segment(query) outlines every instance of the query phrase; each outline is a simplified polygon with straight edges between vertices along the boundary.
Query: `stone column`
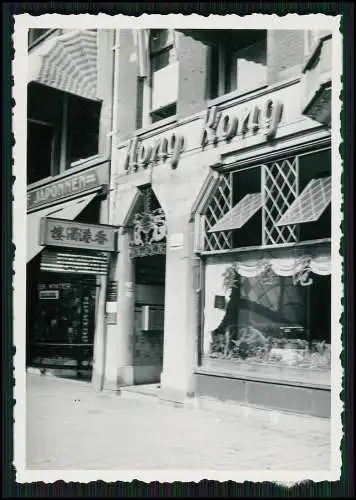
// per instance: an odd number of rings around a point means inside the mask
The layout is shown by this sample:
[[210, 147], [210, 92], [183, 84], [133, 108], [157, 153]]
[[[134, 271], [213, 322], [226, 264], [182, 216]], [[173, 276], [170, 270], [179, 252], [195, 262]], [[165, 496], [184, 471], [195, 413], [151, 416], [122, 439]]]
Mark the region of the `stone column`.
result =
[[118, 284], [117, 315], [117, 324], [113, 325], [107, 325], [106, 355], [104, 385], [104, 389], [113, 390], [119, 390], [120, 386], [133, 384], [132, 348], [133, 344], [132, 340], [134, 327], [134, 313], [135, 297], [134, 282], [135, 282], [133, 262], [129, 255], [129, 249], [130, 235], [121, 229], [119, 236], [119, 250], [115, 274]]
[[[95, 321], [94, 345], [93, 352], [93, 361], [92, 384], [95, 390], [101, 391], [103, 387], [103, 382], [105, 366], [106, 333], [106, 323], [105, 310], [106, 298], [107, 276], [97, 276], [96, 310]], [[100, 215], [99, 219], [102, 224], [108, 224], [108, 199], [106, 199], [101, 202], [100, 209]]]
[[193, 244], [192, 228], [187, 219], [180, 216], [168, 218], [168, 236], [166, 262], [165, 302], [164, 343], [163, 371], [161, 375], [161, 398], [176, 401], [183, 401], [194, 394], [194, 368], [196, 364], [196, 334], [197, 330], [196, 297], [192, 248]]

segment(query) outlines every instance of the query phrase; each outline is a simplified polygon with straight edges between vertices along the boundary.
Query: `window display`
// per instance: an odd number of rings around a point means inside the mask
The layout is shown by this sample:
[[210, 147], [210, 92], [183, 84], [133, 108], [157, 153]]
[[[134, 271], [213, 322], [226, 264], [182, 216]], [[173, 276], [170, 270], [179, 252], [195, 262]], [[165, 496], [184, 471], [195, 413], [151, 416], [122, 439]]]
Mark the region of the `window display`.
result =
[[29, 344], [29, 355], [32, 365], [67, 367], [72, 366], [78, 369], [90, 369], [92, 361], [95, 315], [95, 280], [85, 277], [85, 279], [72, 278], [65, 280], [52, 277], [47, 280], [44, 276], [37, 285], [37, 295], [31, 307], [34, 313], [32, 317]]
[[[331, 337], [330, 328], [331, 318], [327, 311], [330, 311], [330, 259], [326, 253], [313, 256], [302, 255], [298, 257], [263, 257], [235, 262], [225, 263], [215, 257], [206, 267], [206, 290], [203, 356], [203, 366], [217, 366], [216, 362], [221, 362], [221, 369], [235, 372], [244, 371], [274, 375], [284, 379], [291, 378], [301, 381], [309, 379], [310, 371], [314, 371], [314, 380], [326, 383], [330, 383], [330, 367], [331, 363], [330, 348]], [[320, 311], [326, 312], [321, 316]]]

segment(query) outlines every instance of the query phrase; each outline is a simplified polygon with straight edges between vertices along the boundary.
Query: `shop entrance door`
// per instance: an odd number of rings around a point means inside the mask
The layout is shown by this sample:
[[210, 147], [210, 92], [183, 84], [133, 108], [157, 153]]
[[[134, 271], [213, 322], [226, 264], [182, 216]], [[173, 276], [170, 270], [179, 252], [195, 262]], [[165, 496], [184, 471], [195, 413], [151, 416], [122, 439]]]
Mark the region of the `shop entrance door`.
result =
[[136, 292], [135, 297], [134, 341], [133, 358], [135, 384], [155, 383], [160, 381], [160, 375], [162, 371], [163, 357], [164, 321], [165, 268], [165, 255], [157, 255], [153, 256], [145, 257], [135, 259]]
[[36, 287], [36, 297], [33, 304], [29, 304], [32, 318], [29, 335], [29, 361], [32, 366], [39, 366], [43, 368], [70, 368], [75, 370], [78, 375], [83, 371], [91, 371], [92, 365], [95, 318], [96, 288], [95, 278], [89, 276], [46, 273], [42, 273]]

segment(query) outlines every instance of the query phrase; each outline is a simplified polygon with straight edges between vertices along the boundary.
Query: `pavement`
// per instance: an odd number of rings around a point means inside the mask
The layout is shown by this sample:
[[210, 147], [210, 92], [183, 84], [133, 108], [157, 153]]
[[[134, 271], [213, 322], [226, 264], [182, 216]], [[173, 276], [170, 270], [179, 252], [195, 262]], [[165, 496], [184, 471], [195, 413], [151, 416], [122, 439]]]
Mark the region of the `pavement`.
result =
[[126, 391], [119, 395], [115, 393], [95, 392], [90, 383], [34, 374], [27, 374], [26, 468], [40, 470], [128, 470], [159, 469], [230, 470], [329, 471], [331, 456], [330, 443], [330, 420], [240, 407], [239, 411], [231, 412], [220, 409], [205, 409], [162, 402], [156, 397]]

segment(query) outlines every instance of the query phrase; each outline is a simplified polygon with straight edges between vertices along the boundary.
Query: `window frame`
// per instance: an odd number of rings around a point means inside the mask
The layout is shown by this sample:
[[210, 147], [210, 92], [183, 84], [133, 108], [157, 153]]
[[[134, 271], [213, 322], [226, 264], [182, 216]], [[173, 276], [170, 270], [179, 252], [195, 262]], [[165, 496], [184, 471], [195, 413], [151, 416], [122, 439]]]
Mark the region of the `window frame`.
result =
[[[33, 182], [28, 182], [27, 178], [27, 184], [34, 184], [50, 178], [58, 174], [59, 172], [58, 165], [56, 165], [55, 157], [56, 153], [56, 148], [60, 142], [60, 132], [59, 127], [52, 123], [44, 120], [40, 120], [32, 118], [27, 118], [27, 132], [29, 128], [29, 123], [44, 126], [49, 128], [53, 131], [51, 143], [51, 161], [49, 170], [51, 174], [45, 177], [41, 177], [40, 179]], [[26, 153], [27, 173], [28, 177], [28, 157]]]
[[[233, 253], [243, 252], [256, 250], [273, 249], [297, 246], [309, 245], [331, 241], [332, 232], [328, 237], [317, 238], [312, 240], [308, 239], [302, 239], [299, 230], [303, 223], [298, 224], [298, 236], [297, 241], [293, 242], [277, 243], [266, 243], [262, 237], [260, 245], [238, 246], [233, 245], [229, 248], [217, 249], [206, 249], [206, 236], [208, 233], [205, 229], [205, 221], [206, 213], [218, 189], [218, 181], [207, 197], [203, 207], [198, 211], [196, 219], [197, 228], [196, 226], [197, 236], [195, 253], [208, 256], [216, 254]], [[261, 182], [261, 193], [264, 189], [264, 166], [274, 162], [280, 162], [286, 159], [295, 158], [299, 164], [299, 158], [327, 151], [331, 152], [331, 144], [319, 147], [316, 149], [308, 149], [300, 152], [294, 150], [270, 157], [269, 155], [260, 159], [257, 163], [252, 160], [239, 168], [235, 166], [229, 166], [229, 169], [219, 169], [219, 179], [224, 175], [229, 175], [231, 179], [241, 171], [260, 168]], [[230, 180], [231, 186], [231, 199], [234, 199], [234, 182]], [[299, 188], [301, 172], [298, 165], [297, 183]], [[332, 176], [332, 160], [330, 156], [330, 176]], [[238, 203], [231, 203], [230, 211]], [[264, 233], [264, 222], [262, 219], [262, 236]], [[310, 174], [310, 180], [314, 177], [312, 171]], [[234, 233], [232, 232], [232, 241], [234, 241]], [[297, 198], [302, 193], [298, 192]], [[261, 210], [264, 211], [263, 205]], [[315, 221], [316, 225], [319, 222]], [[220, 234], [217, 231], [216, 235]]]
[[40, 120], [36, 118], [27, 117], [27, 123], [30, 122], [36, 123], [51, 127], [53, 130], [53, 138], [51, 148], [51, 156], [50, 175], [42, 178], [34, 182], [26, 183], [29, 185], [40, 183], [53, 177], [61, 175], [75, 167], [88, 161], [100, 156], [99, 145], [100, 147], [100, 111], [99, 114], [97, 128], [97, 149], [96, 153], [84, 158], [77, 159], [73, 161], [70, 161], [70, 151], [69, 146], [70, 142], [69, 109], [69, 94], [61, 91], [61, 102], [60, 106], [61, 110], [61, 116], [59, 122], [51, 122], [44, 120]]
[[[142, 102], [137, 101], [136, 128], [137, 130], [146, 129], [152, 125], [157, 126], [162, 123], [163, 124], [168, 120], [175, 120], [176, 112], [168, 115], [157, 120], [154, 120], [154, 115], [160, 112], [164, 112], [166, 109], [175, 104], [177, 107], [177, 101], [161, 108], [153, 110], [152, 107], [153, 83], [153, 69], [152, 58], [158, 56], [164, 52], [177, 49], [175, 32], [173, 29], [169, 30], [158, 30], [161, 31], [169, 31], [168, 37], [166, 42], [154, 48], [152, 45], [153, 30], [151, 29], [149, 34], [148, 47], [147, 46], [149, 66], [147, 76], [142, 77], [138, 76], [137, 84], [142, 90]], [[164, 68], [170, 64], [163, 66]]]
[[[231, 47], [227, 41], [219, 42], [213, 41], [210, 45], [209, 67], [208, 90], [208, 101], [213, 101], [218, 100], [230, 95], [235, 96], [250, 93], [267, 86], [267, 30], [261, 30], [264, 31], [264, 36], [258, 37], [253, 41], [245, 44], [241, 43], [241, 46]], [[233, 54], [240, 50], [245, 49], [262, 41], [265, 43], [265, 50], [264, 54], [266, 59], [265, 70], [265, 75], [264, 82], [261, 82], [250, 88], [239, 88], [236, 82], [236, 88], [232, 88], [232, 68]], [[218, 62], [218, 66], [216, 70], [217, 74], [217, 80], [216, 84], [217, 88], [217, 93], [213, 96], [212, 89], [213, 73], [214, 69], [212, 60], [215, 56]]]

